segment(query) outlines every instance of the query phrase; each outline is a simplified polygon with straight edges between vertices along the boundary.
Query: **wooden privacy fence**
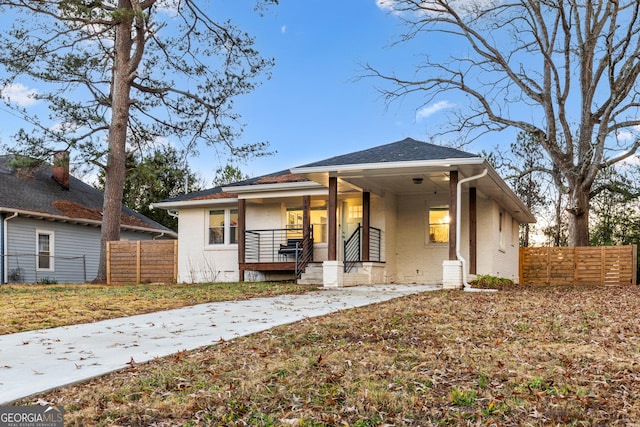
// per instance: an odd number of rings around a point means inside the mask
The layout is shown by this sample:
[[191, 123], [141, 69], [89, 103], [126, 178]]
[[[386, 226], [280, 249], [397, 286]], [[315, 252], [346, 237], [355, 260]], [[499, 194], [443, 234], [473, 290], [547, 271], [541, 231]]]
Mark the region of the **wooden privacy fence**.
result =
[[107, 243], [107, 283], [168, 283], [175, 282], [177, 277], [177, 240], [148, 240], [144, 241], [111, 241]]
[[534, 247], [520, 248], [519, 257], [520, 272], [519, 273], [520, 283], [530, 285], [575, 285], [596, 284], [603, 285], [636, 284], [637, 250], [636, 244], [626, 246], [572, 247]]

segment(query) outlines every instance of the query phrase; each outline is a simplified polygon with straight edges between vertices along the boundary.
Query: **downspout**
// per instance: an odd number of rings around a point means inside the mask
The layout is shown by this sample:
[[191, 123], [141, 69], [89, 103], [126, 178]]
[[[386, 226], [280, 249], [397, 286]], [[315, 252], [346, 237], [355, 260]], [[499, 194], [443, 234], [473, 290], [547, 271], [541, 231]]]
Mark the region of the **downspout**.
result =
[[3, 260], [2, 259], [3, 272], [2, 283], [4, 284], [8, 283], [8, 258], [5, 252], [7, 251], [8, 243], [8, 227], [7, 222], [12, 219], [18, 216], [18, 212], [14, 212], [11, 216], [3, 218], [2, 225], [2, 249], [1, 253]]
[[474, 176], [468, 177], [458, 181], [457, 186], [457, 200], [456, 223], [456, 255], [462, 266], [462, 273], [464, 290], [469, 291], [472, 289], [467, 280], [467, 263], [464, 257], [462, 256], [460, 247], [461, 231], [461, 205], [462, 184], [470, 181], [477, 180], [488, 174], [488, 168], [485, 168], [482, 173]]

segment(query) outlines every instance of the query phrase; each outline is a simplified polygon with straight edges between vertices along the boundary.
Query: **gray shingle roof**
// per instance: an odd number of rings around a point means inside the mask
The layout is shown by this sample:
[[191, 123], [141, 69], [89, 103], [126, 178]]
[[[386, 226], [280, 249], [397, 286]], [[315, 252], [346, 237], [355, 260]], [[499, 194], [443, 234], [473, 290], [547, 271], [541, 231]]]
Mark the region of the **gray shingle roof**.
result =
[[[54, 215], [75, 220], [86, 220], [101, 221], [101, 213], [103, 205], [103, 193], [91, 186], [72, 176], [68, 177], [70, 181], [69, 190], [65, 189], [52, 178], [52, 165], [43, 163], [33, 168], [17, 170], [11, 166], [12, 155], [2, 155], [0, 159], [0, 209], [7, 211], [16, 210]], [[144, 227], [161, 231], [170, 231], [169, 229], [129, 208], [123, 207], [122, 225]]]
[[[299, 168], [312, 167], [327, 167], [354, 164], [370, 164], [392, 162], [430, 160], [439, 160], [457, 158], [478, 158], [478, 155], [446, 147], [415, 140], [410, 137], [403, 140], [355, 152], [333, 157], [301, 166]], [[182, 195], [160, 201], [164, 202], [171, 202], [188, 201], [229, 197], [236, 197], [236, 195], [223, 192], [221, 188], [226, 187], [230, 192], [234, 186], [243, 186], [282, 182], [306, 181], [304, 177], [292, 174], [289, 169], [222, 186]]]
[[479, 156], [475, 154], [469, 153], [455, 149], [406, 138], [403, 140], [355, 152], [333, 157], [301, 166], [302, 167], [325, 167], [355, 164], [365, 164], [395, 162], [441, 160], [455, 158], [474, 158]]
[[299, 182], [308, 180], [293, 174], [288, 170], [281, 171], [228, 184], [186, 194], [163, 200], [160, 202], [174, 202], [190, 200], [219, 199], [217, 198], [237, 197], [237, 195], [225, 192], [221, 189], [226, 188], [231, 192], [233, 187], [248, 186], [250, 185], [289, 182]]

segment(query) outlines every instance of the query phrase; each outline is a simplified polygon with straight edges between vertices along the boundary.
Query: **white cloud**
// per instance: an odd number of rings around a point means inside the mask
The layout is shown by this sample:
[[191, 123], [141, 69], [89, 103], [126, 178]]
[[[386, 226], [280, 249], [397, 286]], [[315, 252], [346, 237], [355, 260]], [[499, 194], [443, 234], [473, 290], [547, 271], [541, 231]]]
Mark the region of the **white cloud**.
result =
[[37, 93], [36, 89], [31, 89], [20, 83], [11, 83], [0, 88], [0, 97], [11, 102], [23, 107], [31, 106], [37, 103], [39, 101], [34, 97]]
[[634, 139], [635, 138], [635, 134], [633, 132], [626, 130], [622, 131], [619, 131], [616, 136], [617, 136], [617, 139], [623, 141], [629, 141]]
[[428, 117], [444, 109], [450, 108], [456, 105], [446, 101], [440, 101], [436, 103], [426, 106], [416, 112], [416, 120], [419, 121]]
[[[447, 13], [440, 0], [423, 0], [419, 2], [405, 2], [397, 0], [376, 0], [376, 6], [383, 11], [398, 15], [405, 13], [420, 15], [436, 15], [442, 13]], [[457, 0], [448, 2], [449, 6], [453, 7], [457, 14], [461, 16], [474, 17], [487, 8], [502, 4], [505, 0]]]
[[284, 26], [281, 26], [281, 33], [284, 34], [286, 33], [287, 29], [286, 25], [282, 25]]
[[394, 12], [395, 8], [394, 9], [395, 0], [376, 0], [376, 4], [378, 8], [384, 11], [390, 12]]
[[155, 6], [159, 12], [163, 13], [169, 17], [176, 17], [178, 12], [179, 4], [179, 0], [159, 0]]

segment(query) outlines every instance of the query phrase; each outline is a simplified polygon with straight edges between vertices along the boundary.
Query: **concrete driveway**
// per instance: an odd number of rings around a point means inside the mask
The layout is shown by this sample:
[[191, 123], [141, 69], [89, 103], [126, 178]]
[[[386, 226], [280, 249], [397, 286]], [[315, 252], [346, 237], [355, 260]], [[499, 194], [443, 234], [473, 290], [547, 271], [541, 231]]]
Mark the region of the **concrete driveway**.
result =
[[186, 350], [190, 350], [268, 329], [272, 327], [355, 307], [363, 306], [407, 295], [439, 289], [439, 286], [417, 285], [377, 285], [334, 289], [325, 289], [304, 294], [218, 303], [209, 303], [178, 309], [84, 324], [0, 336], [0, 404], [7, 404], [21, 398], [62, 386], [82, 381], [127, 367], [132, 360], [140, 363]]

